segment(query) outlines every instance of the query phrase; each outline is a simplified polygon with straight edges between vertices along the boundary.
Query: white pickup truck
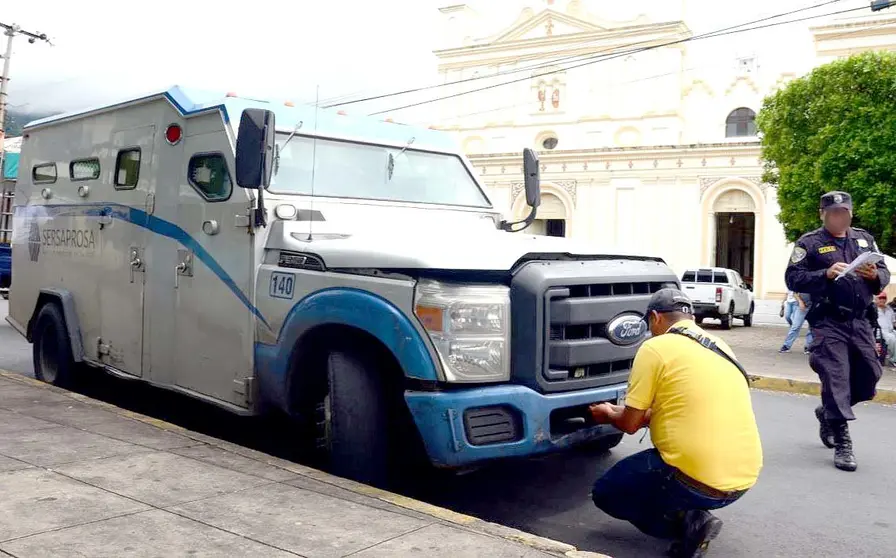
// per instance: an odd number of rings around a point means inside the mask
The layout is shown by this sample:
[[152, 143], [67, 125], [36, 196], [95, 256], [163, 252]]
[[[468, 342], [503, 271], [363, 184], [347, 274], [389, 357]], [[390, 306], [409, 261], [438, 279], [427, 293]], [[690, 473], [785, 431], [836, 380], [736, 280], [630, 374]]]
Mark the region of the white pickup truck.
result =
[[707, 318], [720, 319], [723, 329], [730, 329], [734, 318], [742, 319], [746, 328], [751, 326], [755, 306], [753, 293], [750, 286], [746, 284], [738, 272], [730, 269], [720, 268], [687, 269], [682, 276], [682, 286], [684, 291], [693, 301], [696, 323], [700, 323]]

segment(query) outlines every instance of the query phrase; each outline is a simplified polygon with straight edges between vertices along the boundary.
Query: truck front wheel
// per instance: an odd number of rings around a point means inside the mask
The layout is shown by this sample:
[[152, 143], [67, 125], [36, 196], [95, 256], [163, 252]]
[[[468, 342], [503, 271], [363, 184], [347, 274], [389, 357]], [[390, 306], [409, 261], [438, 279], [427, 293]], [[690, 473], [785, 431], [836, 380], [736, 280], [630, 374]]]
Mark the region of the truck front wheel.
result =
[[67, 387], [71, 385], [75, 367], [69, 336], [62, 312], [57, 304], [48, 303], [43, 305], [37, 317], [32, 335], [33, 365], [35, 377], [39, 380], [60, 387]]
[[586, 443], [583, 447], [589, 454], [602, 454], [607, 452], [619, 445], [622, 441], [624, 437], [623, 433], [608, 435], [591, 442]]
[[317, 406], [317, 448], [325, 452], [330, 470], [337, 475], [370, 484], [382, 486], [388, 482], [390, 429], [389, 424], [388, 394], [385, 388], [383, 376], [372, 361], [353, 352], [338, 350], [330, 353], [327, 362], [327, 392]]

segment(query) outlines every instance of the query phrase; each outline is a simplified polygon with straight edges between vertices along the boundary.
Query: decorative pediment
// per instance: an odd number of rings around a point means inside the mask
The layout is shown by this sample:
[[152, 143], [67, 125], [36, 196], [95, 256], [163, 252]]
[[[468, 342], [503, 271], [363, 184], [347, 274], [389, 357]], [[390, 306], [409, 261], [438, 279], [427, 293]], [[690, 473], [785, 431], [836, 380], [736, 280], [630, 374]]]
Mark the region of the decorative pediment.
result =
[[550, 9], [546, 9], [533, 17], [519, 21], [510, 28], [497, 36], [492, 42], [492, 44], [526, 40], [531, 39], [542, 39], [546, 37], [605, 31], [605, 28], [585, 21]]

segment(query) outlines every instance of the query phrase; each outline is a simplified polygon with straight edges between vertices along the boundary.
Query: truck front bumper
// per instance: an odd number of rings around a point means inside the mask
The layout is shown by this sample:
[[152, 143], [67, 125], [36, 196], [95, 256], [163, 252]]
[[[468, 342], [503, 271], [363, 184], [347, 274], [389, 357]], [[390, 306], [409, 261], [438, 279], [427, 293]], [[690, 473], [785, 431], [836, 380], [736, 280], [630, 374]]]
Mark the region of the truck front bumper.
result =
[[504, 385], [438, 392], [406, 391], [405, 398], [432, 463], [440, 467], [459, 467], [500, 458], [527, 456], [557, 451], [620, 432], [613, 427], [606, 425], [593, 425], [587, 409], [590, 404], [602, 402], [620, 403], [624, 397], [627, 385], [620, 384], [591, 389], [545, 395], [522, 385]]

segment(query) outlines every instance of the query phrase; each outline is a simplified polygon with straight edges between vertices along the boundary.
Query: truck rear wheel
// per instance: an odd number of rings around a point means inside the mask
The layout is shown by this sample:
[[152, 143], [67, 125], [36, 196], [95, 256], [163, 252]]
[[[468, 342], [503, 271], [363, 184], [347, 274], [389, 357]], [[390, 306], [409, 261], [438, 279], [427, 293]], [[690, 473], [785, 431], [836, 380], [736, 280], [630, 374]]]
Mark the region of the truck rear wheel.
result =
[[731, 330], [734, 318], [734, 304], [732, 303], [729, 307], [727, 313], [721, 317], [721, 323], [722, 329], [727, 330]]
[[33, 365], [35, 377], [39, 380], [60, 387], [68, 387], [72, 383], [75, 367], [69, 336], [63, 314], [58, 305], [53, 303], [46, 303], [41, 309], [37, 317], [32, 335]]
[[330, 353], [327, 362], [327, 389], [322, 401], [318, 403], [316, 416], [317, 424], [318, 449], [325, 451], [329, 468], [334, 474], [366, 483], [381, 486], [388, 483], [390, 432], [387, 393], [383, 376], [371, 361], [354, 352], [338, 350]]

